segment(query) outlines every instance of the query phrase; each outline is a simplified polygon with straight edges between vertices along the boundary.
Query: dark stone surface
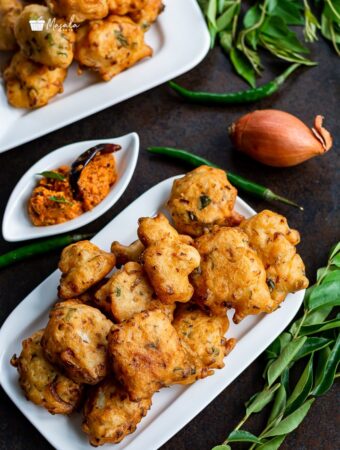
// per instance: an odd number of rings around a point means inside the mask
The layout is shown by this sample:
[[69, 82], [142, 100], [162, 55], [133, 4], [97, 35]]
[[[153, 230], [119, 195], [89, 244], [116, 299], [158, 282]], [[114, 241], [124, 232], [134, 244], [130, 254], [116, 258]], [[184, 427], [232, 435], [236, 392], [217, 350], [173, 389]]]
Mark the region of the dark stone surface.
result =
[[[141, 137], [141, 148], [138, 166], [132, 181], [122, 198], [109, 212], [95, 222], [86, 227], [86, 231], [98, 231], [132, 201], [159, 181], [188, 169], [179, 163], [149, 156], [144, 149], [150, 145], [176, 146], [190, 149], [233, 171], [266, 185], [305, 206], [304, 214], [290, 207], [269, 204], [241, 194], [256, 210], [270, 207], [287, 216], [291, 225], [301, 231], [302, 242], [299, 248], [307, 267], [308, 274], [312, 279], [316, 268], [324, 264], [330, 246], [339, 240], [339, 159], [338, 148], [340, 137], [339, 129], [340, 71], [339, 61], [329, 46], [322, 40], [313, 46], [313, 56], [320, 62], [316, 68], [302, 69], [291, 78], [280, 92], [256, 105], [212, 108], [185, 104], [170, 92], [164, 85], [13, 150], [0, 155], [1, 175], [0, 179], [1, 215], [11, 191], [23, 173], [40, 158], [54, 149], [77, 140], [112, 137], [136, 130]], [[326, 119], [325, 123], [335, 138], [334, 148], [326, 155], [294, 168], [281, 170], [264, 167], [233, 151], [227, 135], [227, 125], [249, 110], [275, 108], [291, 112], [311, 125], [315, 114], [323, 114]], [[260, 386], [263, 361], [260, 357], [203, 411], [180, 432], [163, 446], [161, 450], [207, 450], [222, 441], [243, 415], [243, 404]], [[282, 449], [316, 450], [340, 448], [339, 423], [339, 389], [334, 387], [326, 396], [317, 400], [301, 427], [282, 444]], [[0, 324], [21, 300], [57, 266], [58, 256], [58, 252], [17, 264], [0, 272], [1, 309]], [[0, 450], [44, 450], [50, 447], [1, 390], [0, 395]], [[203, 63], [179, 80], [188, 87], [219, 91], [245, 89], [244, 83], [232, 73], [229, 64], [218, 49], [210, 53]], [[266, 70], [265, 82], [281, 71], [283, 66], [279, 64]], [[18, 245], [0, 240], [0, 253], [7, 251]], [[263, 425], [261, 417], [251, 423], [255, 428]]]

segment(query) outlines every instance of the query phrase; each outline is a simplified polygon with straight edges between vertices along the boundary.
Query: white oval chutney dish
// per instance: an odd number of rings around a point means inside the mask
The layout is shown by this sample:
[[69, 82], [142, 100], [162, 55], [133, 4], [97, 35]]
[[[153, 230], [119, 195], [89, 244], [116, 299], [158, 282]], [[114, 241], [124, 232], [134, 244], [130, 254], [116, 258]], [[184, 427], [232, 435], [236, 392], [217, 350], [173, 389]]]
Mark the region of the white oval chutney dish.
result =
[[[122, 137], [85, 141], [69, 144], [50, 153], [41, 159], [29, 169], [19, 181], [9, 199], [5, 211], [2, 226], [2, 233], [5, 240], [10, 241], [20, 241], [39, 238], [69, 232], [79, 228], [97, 219], [115, 204], [125, 191], [133, 175], [136, 166], [139, 150], [139, 135], [133, 132]], [[27, 204], [30, 196], [38, 180], [37, 174], [45, 171], [54, 170], [62, 165], [71, 165], [74, 160], [86, 150], [101, 143], [113, 143], [119, 145], [123, 148], [114, 154], [116, 161], [117, 179], [107, 196], [95, 207], [72, 220], [59, 224], [47, 226], [34, 226], [31, 222], [27, 210]]]

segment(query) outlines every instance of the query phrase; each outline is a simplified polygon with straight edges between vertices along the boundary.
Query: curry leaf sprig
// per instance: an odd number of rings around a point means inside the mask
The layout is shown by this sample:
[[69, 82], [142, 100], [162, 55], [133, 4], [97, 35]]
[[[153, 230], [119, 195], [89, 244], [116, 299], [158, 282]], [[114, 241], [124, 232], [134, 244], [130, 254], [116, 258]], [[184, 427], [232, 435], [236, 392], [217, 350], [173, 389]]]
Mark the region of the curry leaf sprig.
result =
[[[235, 442], [247, 442], [251, 444], [248, 450], [275, 450], [279, 448], [288, 434], [294, 431], [302, 422], [316, 398], [328, 392], [335, 380], [340, 375], [336, 373], [340, 360], [340, 313], [334, 317], [333, 308], [340, 306], [340, 241], [331, 251], [327, 266], [318, 270], [316, 283], [307, 289], [304, 299], [303, 315], [297, 320], [270, 345], [265, 352], [266, 366], [263, 374], [265, 381], [264, 389], [253, 395], [245, 405], [246, 409], [244, 417], [221, 445], [216, 446], [211, 450], [231, 450], [231, 444]], [[272, 405], [264, 430], [257, 436], [243, 429], [244, 425], [252, 414], [258, 413], [268, 405]], [[304, 366], [296, 385], [291, 384], [290, 375], [294, 368], [297, 361]]]
[[[320, 30], [322, 35], [333, 43], [336, 52], [340, 55], [340, 0], [314, 0], [313, 5], [307, 0], [259, 0], [249, 7], [249, 3], [238, 0], [197, 0], [205, 16], [211, 39], [211, 48], [218, 42], [224, 51], [228, 54], [235, 71], [249, 83], [252, 87], [256, 87], [256, 77], [262, 75], [263, 67], [259, 51], [263, 49], [269, 52], [277, 58], [293, 63], [310, 66], [317, 64], [307, 57], [309, 50], [301, 41], [290, 26], [300, 26], [304, 28], [304, 37], [306, 42], [314, 42], [317, 38], [317, 31]], [[319, 21], [313, 11], [312, 6], [322, 12]]]

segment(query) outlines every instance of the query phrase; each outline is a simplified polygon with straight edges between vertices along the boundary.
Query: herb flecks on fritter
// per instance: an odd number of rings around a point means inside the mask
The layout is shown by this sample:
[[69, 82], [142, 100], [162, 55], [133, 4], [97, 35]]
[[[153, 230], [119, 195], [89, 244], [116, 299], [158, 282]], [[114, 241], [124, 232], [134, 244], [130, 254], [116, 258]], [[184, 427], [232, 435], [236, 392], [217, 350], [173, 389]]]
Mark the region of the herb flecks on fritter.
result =
[[199, 269], [192, 274], [191, 279], [195, 289], [194, 299], [201, 307], [215, 315], [225, 315], [229, 307], [235, 309], [234, 320], [236, 324], [249, 314], [258, 314], [262, 312], [272, 312], [274, 305], [266, 281], [266, 273], [262, 261], [256, 253], [250, 246], [247, 235], [239, 228], [217, 228], [210, 233], [203, 235], [194, 242], [201, 256], [201, 263]]
[[153, 289], [151, 286], [141, 265], [134, 262], [129, 262], [121, 269], [113, 274], [106, 284], [99, 289], [95, 295], [95, 302], [106, 310], [110, 310], [113, 317], [116, 322], [120, 322], [132, 318], [137, 313], [147, 310], [158, 308], [169, 314], [171, 319], [175, 305], [164, 305], [157, 299]]
[[267, 282], [272, 298], [277, 306], [286, 298], [287, 294], [304, 289], [308, 287], [308, 280], [305, 275], [305, 267], [303, 262], [296, 250], [296, 246], [300, 241], [300, 236], [298, 231], [289, 228], [286, 218], [269, 210], [265, 210], [241, 223], [241, 227], [248, 237], [251, 247], [257, 252], [265, 267], [267, 276]]
[[235, 339], [226, 339], [225, 335], [229, 327], [229, 321], [227, 316], [212, 316], [204, 313], [197, 305], [189, 303], [178, 306], [173, 324], [180, 338], [182, 343], [191, 355], [195, 363], [196, 374], [192, 376], [196, 379], [203, 378], [214, 373], [213, 369], [220, 369], [224, 367], [224, 357], [231, 351], [235, 345]]
[[237, 191], [229, 182], [225, 171], [215, 168], [207, 166], [201, 166], [186, 174], [185, 176], [174, 181], [170, 197], [167, 203], [167, 207], [170, 213], [178, 232], [197, 237], [210, 230], [216, 225], [223, 226], [233, 226], [239, 224], [243, 217], [234, 210], [235, 200], [236, 202]]
[[199, 266], [200, 258], [198, 251], [191, 245], [189, 245], [185, 242], [192, 242], [191, 238], [187, 236], [181, 236], [177, 232], [169, 223], [165, 216], [161, 214], [154, 218], [141, 218], [139, 222], [138, 235], [140, 239], [146, 247], [142, 255], [142, 259], [145, 270], [158, 298], [163, 302], [169, 304], [176, 302], [186, 302], [190, 300], [193, 294], [193, 288], [189, 281], [189, 275]]
[[13, 106], [19, 108], [37, 108], [46, 105], [50, 99], [63, 92], [63, 83], [67, 74], [67, 70], [63, 68], [50, 68], [45, 65], [32, 61], [20, 52], [13, 56], [5, 70], [3, 75], [8, 102]]
[[127, 391], [131, 400], [136, 401], [149, 398], [162, 387], [183, 382], [195, 373], [195, 367], [188, 353], [181, 344], [179, 336], [166, 315], [160, 309], [136, 314], [130, 319], [112, 327], [109, 337], [109, 351], [114, 372]]
[[108, 81], [116, 75], [135, 64], [135, 63], [144, 58], [152, 55], [152, 49], [144, 41], [144, 33], [142, 29], [127, 16], [117, 16], [111, 15], [104, 19], [88, 22], [78, 30], [75, 48], [75, 59], [79, 62], [80, 66], [91, 69], [97, 72], [104, 81]]

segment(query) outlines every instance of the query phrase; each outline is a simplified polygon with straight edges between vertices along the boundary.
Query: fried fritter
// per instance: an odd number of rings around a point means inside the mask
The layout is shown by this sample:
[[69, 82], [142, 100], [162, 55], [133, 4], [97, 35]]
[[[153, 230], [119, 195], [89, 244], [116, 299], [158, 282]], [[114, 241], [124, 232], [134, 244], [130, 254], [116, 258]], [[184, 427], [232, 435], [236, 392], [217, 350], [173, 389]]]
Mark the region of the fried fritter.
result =
[[75, 39], [75, 34], [73, 30], [67, 27], [60, 29], [58, 25], [63, 26], [65, 21], [58, 19], [54, 19], [56, 21], [55, 26], [47, 27], [46, 24], [42, 31], [32, 30], [30, 24], [31, 20], [41, 19], [45, 20], [45, 24], [53, 20], [53, 17], [46, 6], [34, 4], [30, 4], [24, 8], [16, 22], [15, 27], [15, 36], [22, 52], [25, 56], [34, 61], [52, 68], [58, 67], [66, 69], [71, 63], [73, 59], [73, 46]]
[[6, 92], [9, 103], [13, 106], [19, 108], [37, 108], [46, 105], [50, 99], [63, 91], [63, 84], [68, 70], [60, 68], [50, 69], [46, 66], [36, 63], [25, 57], [22, 53], [18, 52], [13, 56], [9, 65], [4, 72], [4, 79], [6, 87]]
[[248, 236], [251, 246], [259, 255], [264, 265], [267, 275], [267, 282], [272, 298], [277, 306], [283, 301], [288, 293], [294, 292], [308, 287], [308, 280], [305, 276], [305, 267], [301, 257], [297, 254], [295, 246], [300, 242], [300, 237], [298, 231], [289, 228], [286, 218], [269, 210], [265, 210], [260, 213], [242, 222], [241, 227]]
[[147, 217], [139, 219], [138, 235], [140, 239], [144, 246], [148, 246], [153, 244], [157, 244], [160, 240], [167, 240], [180, 241], [187, 244], [193, 244], [193, 239], [189, 236], [179, 234], [174, 227], [171, 226], [167, 218], [160, 212], [157, 216], [153, 217]]
[[82, 385], [73, 381], [65, 376], [45, 359], [41, 345], [41, 339], [45, 330], [40, 330], [22, 342], [22, 350], [18, 359], [15, 354], [11, 360], [11, 364], [16, 367], [19, 373], [19, 382], [25, 394], [26, 398], [36, 404], [44, 407], [52, 414], [69, 414], [75, 410], [79, 403], [82, 395]]
[[159, 14], [163, 11], [164, 7], [162, 0], [108, 0], [108, 2], [110, 13], [122, 16], [127, 14], [131, 16], [133, 20], [141, 25], [144, 30], [148, 29], [152, 23], [156, 20]]
[[167, 203], [167, 207], [173, 219], [178, 232], [195, 236], [200, 236], [205, 232], [211, 230], [215, 225], [224, 226], [234, 226], [240, 223], [243, 217], [234, 211], [234, 206], [236, 199], [237, 191], [229, 182], [225, 171], [219, 169], [206, 166], [200, 166], [187, 174], [183, 177], [174, 181], [169, 201]]
[[86, 20], [90, 20], [101, 19], [108, 15], [108, 5], [107, 0], [46, 0], [47, 5], [54, 15], [64, 17], [69, 21], [80, 23]]
[[195, 379], [203, 378], [214, 373], [213, 369], [219, 369], [224, 367], [223, 359], [233, 348], [235, 344], [235, 339], [231, 339], [227, 340], [224, 336], [229, 326], [229, 321], [227, 316], [210, 316], [199, 309], [197, 305], [187, 304], [178, 306], [176, 313], [173, 325], [177, 332], [183, 344], [191, 355], [195, 363], [196, 370]]
[[50, 318], [45, 330], [41, 343], [46, 357], [50, 361], [63, 368], [69, 377], [76, 382], [90, 384], [95, 384], [102, 380], [107, 374], [108, 370], [107, 357], [107, 336], [113, 323], [97, 309], [74, 300], [68, 300], [68, 301], [57, 303], [50, 313]]
[[70, 245], [63, 249], [59, 263], [59, 268], [62, 273], [58, 290], [59, 297], [66, 299], [76, 297], [82, 294], [88, 289], [104, 278], [113, 268], [115, 264], [115, 256], [100, 249], [95, 245], [88, 241], [80, 241]]
[[162, 0], [145, 0], [145, 4], [143, 8], [138, 11], [131, 12], [131, 16], [133, 20], [141, 26], [143, 30], [149, 29], [151, 25], [155, 22], [157, 18], [164, 10], [164, 5]]
[[154, 218], [143, 218], [139, 219], [138, 236], [146, 248], [142, 256], [144, 267], [152, 286], [156, 293], [158, 298], [164, 303], [170, 304], [176, 302], [185, 302], [189, 301], [193, 293], [193, 288], [188, 279], [189, 274], [199, 265], [200, 257], [196, 249], [186, 243], [192, 241], [190, 237], [179, 235], [175, 229], [171, 226], [165, 216], [161, 214]]
[[175, 305], [163, 305], [156, 297], [154, 291], [150, 285], [140, 264], [133, 262], [129, 262], [120, 270], [114, 273], [108, 282], [97, 291], [95, 295], [95, 302], [102, 307], [106, 305], [105, 309], [110, 310], [115, 321], [120, 322], [131, 318], [133, 315], [142, 311], [158, 308], [163, 310], [172, 320], [172, 315]]
[[183, 382], [196, 371], [187, 351], [182, 346], [178, 335], [167, 316], [160, 310], [153, 311], [142, 312], [135, 315], [130, 319], [118, 325], [113, 326], [109, 335], [109, 352], [112, 358], [113, 370], [126, 389], [132, 402], [150, 398], [161, 387]]
[[0, 0], [0, 51], [12, 51], [16, 49], [17, 45], [14, 33], [14, 27], [17, 20], [23, 8], [22, 3], [18, 0]]
[[96, 446], [102, 445], [106, 443], [118, 443], [122, 440], [129, 434], [135, 431], [137, 425], [146, 414], [151, 406], [151, 399], [145, 399], [138, 402], [131, 402], [127, 393], [114, 379], [107, 379], [91, 389], [90, 393], [84, 408], [84, 418], [82, 428], [84, 432], [88, 434], [91, 445]]
[[128, 246], [122, 244], [115, 240], [111, 245], [111, 251], [116, 257], [116, 264], [118, 267], [127, 263], [128, 262], [139, 262], [141, 255], [145, 248], [140, 240], [136, 240]]
[[225, 315], [228, 308], [235, 308], [234, 322], [238, 323], [247, 315], [273, 311], [274, 305], [266, 281], [266, 273], [262, 262], [254, 250], [250, 247], [247, 235], [239, 228], [229, 228], [225, 227], [214, 230], [210, 233], [202, 236], [195, 241], [195, 245], [201, 256], [201, 263], [199, 269], [192, 274], [191, 279], [195, 289], [194, 300], [201, 306], [215, 315]]
[[87, 23], [78, 30], [75, 49], [75, 59], [79, 62], [81, 66], [97, 71], [103, 80], [107, 81], [144, 58], [152, 55], [152, 49], [144, 41], [144, 33], [142, 29], [127, 16], [118, 16], [112, 15], [103, 20], [91, 21]]

